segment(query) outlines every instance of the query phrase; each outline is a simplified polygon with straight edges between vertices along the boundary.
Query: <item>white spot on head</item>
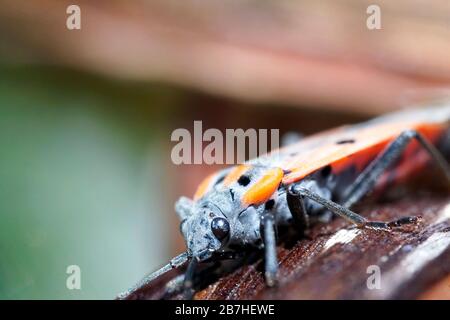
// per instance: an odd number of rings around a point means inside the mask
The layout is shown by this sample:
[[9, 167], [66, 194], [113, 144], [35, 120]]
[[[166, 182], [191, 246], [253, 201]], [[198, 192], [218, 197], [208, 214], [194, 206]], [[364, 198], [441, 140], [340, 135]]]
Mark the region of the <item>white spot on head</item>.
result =
[[361, 230], [359, 229], [352, 229], [348, 230], [346, 229], [342, 229], [337, 232], [332, 236], [328, 239], [324, 246], [324, 250], [328, 250], [329, 249], [335, 245], [340, 243], [343, 244], [350, 243], [354, 238], [360, 234]]

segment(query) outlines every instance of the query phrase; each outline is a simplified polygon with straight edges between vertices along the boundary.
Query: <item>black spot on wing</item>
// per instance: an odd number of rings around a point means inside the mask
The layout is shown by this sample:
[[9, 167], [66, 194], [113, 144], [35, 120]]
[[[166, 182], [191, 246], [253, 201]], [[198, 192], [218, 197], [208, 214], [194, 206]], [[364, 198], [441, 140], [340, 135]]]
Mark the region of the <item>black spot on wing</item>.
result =
[[251, 180], [249, 176], [247, 175], [244, 175], [240, 176], [238, 180], [238, 184], [245, 187], [246, 186], [251, 182]]
[[340, 145], [345, 144], [350, 144], [355, 143], [355, 139], [343, 139], [336, 141], [336, 144]]

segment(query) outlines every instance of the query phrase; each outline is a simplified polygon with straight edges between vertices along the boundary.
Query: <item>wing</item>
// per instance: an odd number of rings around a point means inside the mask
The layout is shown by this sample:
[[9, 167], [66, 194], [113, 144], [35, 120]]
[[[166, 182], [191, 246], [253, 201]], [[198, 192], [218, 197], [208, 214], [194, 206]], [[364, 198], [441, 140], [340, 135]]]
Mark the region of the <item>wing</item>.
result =
[[317, 134], [306, 138], [297, 143], [274, 152], [255, 160], [255, 162], [279, 167], [288, 172], [283, 179], [283, 184], [290, 184], [327, 165], [332, 165], [334, 172], [344, 169], [347, 165], [355, 164], [363, 166], [372, 159], [391, 141], [404, 131], [410, 129], [418, 131], [432, 141], [436, 140], [448, 127], [448, 121], [450, 113], [450, 107], [433, 110], [417, 110], [413, 112], [401, 112], [378, 118], [358, 125], [342, 127]]

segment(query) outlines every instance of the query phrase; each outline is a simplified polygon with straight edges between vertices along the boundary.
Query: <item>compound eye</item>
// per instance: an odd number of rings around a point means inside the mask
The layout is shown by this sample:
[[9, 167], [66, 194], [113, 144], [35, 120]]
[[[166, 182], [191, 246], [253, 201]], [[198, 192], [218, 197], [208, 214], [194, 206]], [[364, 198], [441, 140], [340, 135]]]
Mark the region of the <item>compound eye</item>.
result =
[[211, 228], [214, 235], [219, 241], [222, 241], [228, 237], [230, 230], [230, 226], [227, 220], [223, 218], [217, 217], [219, 218], [214, 218], [211, 223]]

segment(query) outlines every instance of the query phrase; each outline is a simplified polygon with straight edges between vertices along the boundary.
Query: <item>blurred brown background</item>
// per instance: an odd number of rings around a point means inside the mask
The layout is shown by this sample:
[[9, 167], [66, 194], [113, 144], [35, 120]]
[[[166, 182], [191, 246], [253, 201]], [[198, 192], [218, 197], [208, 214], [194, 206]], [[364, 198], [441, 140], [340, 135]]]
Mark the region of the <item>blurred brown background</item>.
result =
[[[249, 0], [213, 1], [97, 1], [3, 0], [0, 5], [0, 138], [2, 148], [0, 193], [1, 227], [0, 298], [109, 298], [184, 248], [172, 204], [179, 195], [192, 195], [198, 182], [216, 167], [190, 165], [176, 166], [172, 164], [170, 134], [176, 128], [193, 128], [193, 120], [202, 120], [205, 128], [278, 128], [284, 133], [292, 131], [307, 134], [344, 123], [361, 121], [377, 114], [450, 95], [450, 2], [445, 0], [415, 1], [272, 1]], [[65, 289], [65, 267], [70, 264], [81, 264], [86, 285], [79, 293]], [[369, 30], [366, 25], [367, 7], [375, 3], [381, 7], [381, 30]], [[68, 30], [66, 9], [71, 3], [81, 7], [81, 30]]]

